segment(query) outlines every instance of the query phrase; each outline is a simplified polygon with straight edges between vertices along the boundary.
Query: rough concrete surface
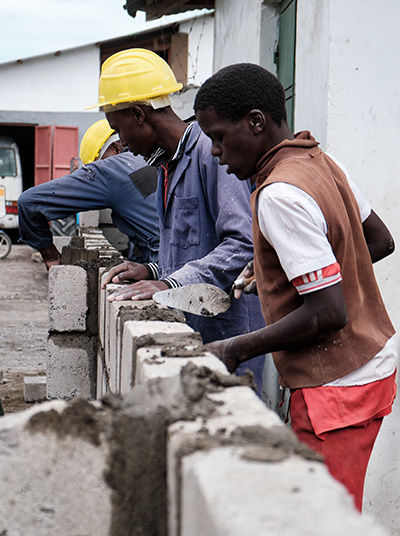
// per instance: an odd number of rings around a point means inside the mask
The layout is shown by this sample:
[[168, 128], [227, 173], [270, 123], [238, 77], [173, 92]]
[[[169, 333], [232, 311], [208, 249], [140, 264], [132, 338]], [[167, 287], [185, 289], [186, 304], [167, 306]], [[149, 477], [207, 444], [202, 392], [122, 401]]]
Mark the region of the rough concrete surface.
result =
[[304, 460], [297, 456], [291, 456], [278, 463], [249, 462], [241, 456], [241, 447], [227, 447], [194, 453], [183, 460], [182, 475], [182, 519], [181, 536], [257, 536], [267, 534], [283, 536], [314, 536], [321, 535], [384, 536], [388, 534], [370, 518], [359, 515], [344, 487], [332, 478], [323, 464]]
[[[113, 432], [110, 442], [109, 468], [106, 474], [106, 481], [113, 490], [112, 500], [113, 506], [110, 536], [165, 536], [167, 532], [166, 438], [168, 425], [177, 420], [187, 419], [206, 418], [214, 413], [218, 405], [210, 399], [210, 394], [223, 391], [225, 376], [218, 375], [209, 369], [188, 364], [181, 371], [179, 376], [161, 380], [150, 381], [144, 385], [135, 387], [122, 401], [114, 401], [116, 409], [113, 419]], [[244, 380], [237, 377], [237, 383]]]
[[87, 273], [81, 266], [65, 266], [61, 265], [52, 267], [49, 272], [49, 330], [58, 332], [79, 331], [86, 331], [87, 296]]
[[46, 386], [47, 380], [46, 376], [26, 376], [24, 379], [24, 398], [26, 402], [37, 402], [42, 401], [46, 399]]
[[107, 416], [101, 408], [97, 409], [83, 400], [68, 404], [59, 400], [38, 405], [26, 411], [0, 418], [0, 479], [2, 483], [2, 492], [0, 496], [0, 535], [8, 536], [108, 536], [111, 516], [111, 492], [104, 480], [109, 447], [103, 433], [107, 428]]
[[45, 373], [47, 354], [47, 342], [48, 310], [47, 299], [48, 279], [47, 272], [43, 264], [32, 261], [33, 248], [23, 245], [13, 245], [8, 257], [0, 261], [0, 368], [7, 383], [0, 383], [0, 398], [6, 414], [29, 407], [24, 401], [23, 392], [23, 379], [25, 375], [34, 375]]
[[79, 396], [87, 398], [94, 398], [96, 394], [95, 385], [96, 381], [97, 367], [96, 359], [97, 353], [97, 338], [81, 334], [50, 334], [48, 341], [47, 386], [47, 398], [70, 398], [75, 396]]

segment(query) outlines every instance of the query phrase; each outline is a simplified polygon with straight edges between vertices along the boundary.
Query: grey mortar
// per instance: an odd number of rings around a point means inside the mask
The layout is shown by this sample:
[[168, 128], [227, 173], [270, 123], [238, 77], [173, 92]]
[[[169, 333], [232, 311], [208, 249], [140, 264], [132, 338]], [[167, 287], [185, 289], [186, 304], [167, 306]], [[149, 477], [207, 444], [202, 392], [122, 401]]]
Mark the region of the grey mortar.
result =
[[180, 376], [162, 380], [158, 379], [136, 387], [124, 398], [113, 396], [105, 398], [100, 407], [82, 399], [74, 399], [61, 413], [54, 410], [40, 412], [32, 416], [26, 426], [31, 433], [55, 433], [62, 438], [71, 435], [98, 446], [105, 436], [110, 447], [104, 479], [112, 491], [112, 514], [109, 536], [167, 536], [166, 442], [168, 426], [177, 421], [204, 418], [204, 426], [194, 438], [188, 439], [177, 454], [181, 458], [196, 450], [225, 445], [240, 445], [244, 447], [243, 455], [248, 460], [275, 461], [277, 452], [281, 458], [295, 454], [312, 459], [316, 458], [304, 447], [299, 445], [289, 429], [278, 427], [267, 430], [257, 426], [240, 428], [227, 437], [225, 429], [212, 436], [206, 430], [206, 421], [223, 402], [215, 402], [208, 395], [235, 385], [253, 385], [252, 375], [241, 377], [224, 375], [190, 363], [181, 370]]

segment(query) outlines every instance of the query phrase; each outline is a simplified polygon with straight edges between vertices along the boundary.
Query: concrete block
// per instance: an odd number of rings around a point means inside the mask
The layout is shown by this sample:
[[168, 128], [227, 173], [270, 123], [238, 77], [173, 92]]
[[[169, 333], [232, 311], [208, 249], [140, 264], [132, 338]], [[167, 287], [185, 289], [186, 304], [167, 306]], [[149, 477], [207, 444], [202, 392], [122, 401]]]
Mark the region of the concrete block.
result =
[[109, 444], [95, 431], [105, 429], [101, 422], [100, 412], [91, 411], [80, 404], [81, 409], [71, 409], [70, 405], [62, 401], [53, 401], [35, 405], [27, 410], [0, 418], [0, 450], [1, 454], [0, 471], [1, 490], [0, 497], [0, 534], [10, 536], [44, 536], [55, 535], [59, 536], [84, 535], [109, 536], [112, 519], [112, 490], [103, 477], [109, 465]]
[[370, 518], [361, 517], [353, 506], [352, 499], [343, 486], [333, 479], [324, 465], [294, 455], [278, 462], [268, 461], [268, 457], [261, 461], [251, 457], [251, 449], [236, 447], [226, 447], [196, 452], [183, 459], [182, 470], [182, 501], [181, 536], [258, 536], [262, 534], [273, 534], [281, 536], [336, 536], [340, 534], [350, 534], [354, 536], [383, 536], [387, 533]]
[[164, 344], [174, 344], [183, 346], [186, 344], [200, 344], [201, 340], [199, 335], [194, 332], [190, 327], [185, 324], [174, 322], [150, 321], [125, 321], [123, 329], [123, 336], [121, 354], [121, 382], [120, 386], [121, 392], [127, 393], [136, 382], [137, 362], [136, 356], [138, 348], [143, 345], [150, 346], [160, 346]]
[[87, 297], [88, 280], [86, 271], [82, 268], [78, 266], [68, 266], [60, 265], [51, 267], [49, 274], [49, 331], [63, 332], [76, 331], [86, 331]]
[[80, 228], [79, 231], [79, 235], [83, 237], [91, 237], [96, 235], [98, 236], [102, 236], [103, 233], [102, 233], [101, 229], [97, 228], [93, 228], [83, 229]]
[[[99, 321], [99, 339], [101, 344], [104, 349], [106, 345], [106, 328], [105, 330], [108, 305], [107, 298], [108, 296], [123, 286], [119, 284], [108, 284], [105, 289], [101, 289], [101, 279], [100, 277], [99, 286], [100, 290], [99, 299], [98, 309]], [[107, 270], [103, 270], [102, 277]], [[107, 331], [107, 337], [108, 335], [108, 329]]]
[[[110, 363], [110, 375], [114, 378], [114, 368], [115, 370], [115, 385], [111, 382], [113, 392], [120, 392], [121, 384], [121, 362], [122, 336], [124, 323], [129, 320], [142, 321], [140, 320], [155, 321], [161, 319], [166, 321], [185, 320], [179, 312], [166, 310], [166, 308], [157, 304], [151, 300], [135, 301], [130, 300], [126, 301], [115, 301], [108, 304], [108, 314], [107, 318], [109, 333], [108, 331], [109, 341], [108, 352], [107, 357]], [[111, 362], [116, 364], [111, 365]]]
[[106, 369], [104, 357], [104, 350], [99, 347], [97, 357], [97, 370], [96, 393], [96, 399], [99, 400], [108, 395], [110, 391], [109, 384], [109, 374], [107, 369]]
[[53, 236], [53, 242], [55, 246], [58, 250], [60, 252], [62, 251], [63, 247], [70, 245], [72, 237], [70, 236]]
[[182, 453], [187, 452], [187, 444], [193, 444], [199, 437], [208, 436], [221, 436], [226, 438], [243, 426], [262, 427], [260, 428], [284, 427], [283, 423], [275, 413], [268, 409], [264, 404], [249, 387], [241, 386], [235, 386], [217, 393], [207, 395], [217, 405], [214, 414], [206, 421], [199, 419], [192, 421], [179, 421], [171, 425], [168, 430], [167, 461], [168, 474], [169, 526], [169, 536], [178, 536], [179, 518], [179, 513], [181, 506], [182, 489], [180, 487]]
[[101, 288], [101, 283], [102, 277], [107, 270], [107, 268], [103, 267], [99, 267], [98, 274], [98, 287], [97, 291], [98, 297], [98, 334], [100, 345], [103, 349], [104, 347], [105, 311], [105, 305], [104, 301], [105, 299], [104, 293], [105, 295], [105, 289], [104, 292]]
[[[109, 337], [108, 356], [110, 371], [110, 388], [112, 392], [119, 393], [120, 389], [120, 358], [122, 343], [122, 335], [123, 323], [121, 326], [121, 321], [120, 314], [121, 308], [124, 308], [126, 302], [114, 302], [109, 303], [108, 325], [109, 323]], [[127, 305], [129, 306], [129, 301]]]
[[107, 301], [107, 297], [117, 290], [127, 285], [120, 284], [108, 284], [106, 288], [101, 291], [99, 313], [99, 337], [105, 351], [105, 361], [110, 377], [110, 386], [113, 392], [117, 393], [120, 389], [120, 371], [122, 332], [124, 323], [128, 320], [148, 320], [163, 319], [181, 322], [186, 320], [180, 311], [170, 311], [165, 308], [154, 303], [153, 300], [135, 301], [130, 300], [124, 301], [115, 301], [111, 302]]
[[[114, 333], [115, 335], [115, 318], [111, 319], [111, 313], [114, 309], [113, 304], [114, 302], [107, 301], [107, 297], [114, 292], [125, 285], [113, 284], [108, 284], [102, 297], [104, 301], [104, 315], [105, 319], [104, 340], [104, 355], [106, 367], [109, 375], [110, 387], [111, 391], [115, 393], [117, 392], [117, 378], [116, 374], [117, 368], [116, 359]], [[121, 304], [125, 302], [117, 302]]]
[[46, 386], [47, 380], [46, 376], [24, 376], [24, 400], [27, 402], [34, 402], [43, 401], [46, 397]]
[[[162, 348], [158, 347], [142, 348], [138, 349], [136, 353], [136, 385], [143, 384], [149, 381], [159, 378], [167, 378], [179, 375], [182, 368], [187, 364], [191, 362], [200, 367], [205, 366], [217, 372], [224, 374], [228, 374], [226, 367], [219, 359], [209, 352], [202, 353], [198, 350], [194, 352], [191, 347], [186, 346], [188, 354], [192, 353], [191, 357], [167, 356], [162, 355]], [[125, 374], [121, 374], [121, 394], [127, 392], [132, 386], [125, 383]]]
[[[295, 534], [300, 536], [349, 534], [382, 536], [386, 533], [370, 520], [362, 518], [354, 508], [353, 501], [343, 486], [335, 481], [322, 463], [306, 459], [301, 451], [297, 453], [281, 451], [282, 440], [281, 431], [286, 432], [286, 427], [275, 413], [266, 408], [253, 391], [246, 387], [234, 387], [207, 396], [217, 404], [215, 412], [206, 421], [199, 418], [191, 422], [176, 422], [169, 427], [167, 452], [169, 512], [169, 536], [204, 536], [277, 534], [287, 536]], [[245, 429], [265, 431], [269, 433], [269, 442], [264, 437], [262, 442], [246, 439], [241, 445], [228, 443]]]
[[85, 228], [98, 227], [99, 225], [99, 211], [97, 210], [92, 210], [94, 211], [81, 212], [79, 215], [79, 227], [81, 228]]
[[[62, 251], [62, 255], [61, 262], [64, 265], [80, 265], [89, 266], [93, 264], [98, 260], [99, 256], [99, 252], [96, 250], [89, 250], [83, 247], [64, 247]], [[77, 238], [82, 239], [82, 237], [72, 237]]]
[[104, 209], [101, 209], [99, 212], [99, 223], [101, 224], [105, 224], [112, 225], [113, 221], [112, 220], [111, 213], [112, 215], [112, 209], [108, 208]]
[[76, 396], [87, 398], [94, 398], [96, 394], [97, 346], [97, 338], [93, 336], [66, 334], [50, 334], [48, 341], [47, 386], [47, 398], [68, 398]]
[[102, 230], [105, 237], [112, 247], [119, 251], [126, 251], [129, 246], [129, 240], [128, 236], [123, 233], [113, 226], [103, 227]]

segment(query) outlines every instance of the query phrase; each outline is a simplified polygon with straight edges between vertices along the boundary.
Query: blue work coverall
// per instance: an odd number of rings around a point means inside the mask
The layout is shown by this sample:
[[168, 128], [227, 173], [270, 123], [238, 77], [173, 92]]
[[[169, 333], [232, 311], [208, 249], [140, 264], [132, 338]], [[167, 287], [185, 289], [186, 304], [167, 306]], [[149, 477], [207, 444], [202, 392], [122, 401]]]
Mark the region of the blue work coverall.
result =
[[131, 254], [129, 259], [139, 262], [158, 261], [159, 223], [155, 203], [155, 194], [157, 179], [153, 168], [147, 166], [143, 158], [128, 152], [123, 153], [93, 162], [65, 176], [31, 188], [21, 194], [18, 201], [20, 241], [40, 250], [53, 244], [53, 240], [48, 221], [63, 218], [79, 212], [108, 208], [112, 208], [112, 219], [114, 224], [120, 231], [128, 236], [130, 241], [130, 253], [135, 245], [141, 254]]
[[[195, 283], [209, 283], [228, 291], [243, 268], [253, 257], [251, 214], [249, 202], [251, 188], [249, 181], [240, 181], [233, 175], [228, 175], [225, 166], [220, 166], [216, 157], [210, 156], [211, 143], [208, 137], [202, 132], [198, 123], [194, 123], [185, 145], [183, 154], [178, 161], [168, 189], [167, 204], [164, 211], [163, 169], [159, 167], [159, 182], [157, 192], [157, 206], [161, 223], [159, 259], [160, 278], [171, 277], [183, 285]], [[227, 338], [259, 329], [265, 326], [258, 298], [253, 295], [242, 295], [241, 299], [233, 301], [227, 312], [212, 318], [186, 314], [188, 324], [202, 335], [204, 343]], [[262, 374], [265, 357], [259, 356], [241, 365], [242, 371], [248, 368], [254, 372], [259, 392], [261, 392]]]

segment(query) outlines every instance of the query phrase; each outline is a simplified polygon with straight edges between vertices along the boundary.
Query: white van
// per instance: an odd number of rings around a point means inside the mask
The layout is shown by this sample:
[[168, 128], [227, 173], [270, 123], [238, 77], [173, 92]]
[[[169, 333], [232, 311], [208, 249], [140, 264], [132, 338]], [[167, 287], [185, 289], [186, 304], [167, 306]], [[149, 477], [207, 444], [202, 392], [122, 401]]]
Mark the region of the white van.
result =
[[18, 212], [17, 201], [19, 196], [23, 190], [21, 161], [18, 148], [15, 142], [10, 137], [0, 136], [0, 203], [3, 207], [0, 207], [0, 229], [18, 229]]

